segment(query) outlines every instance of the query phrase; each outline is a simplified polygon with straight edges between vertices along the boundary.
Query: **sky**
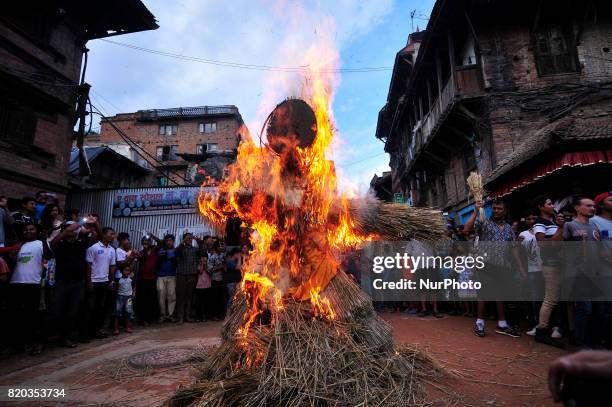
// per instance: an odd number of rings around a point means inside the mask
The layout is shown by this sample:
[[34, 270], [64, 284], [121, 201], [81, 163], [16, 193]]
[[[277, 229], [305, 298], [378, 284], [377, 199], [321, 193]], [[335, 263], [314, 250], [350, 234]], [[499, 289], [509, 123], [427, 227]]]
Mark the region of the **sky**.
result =
[[[141, 51], [101, 40], [90, 41], [86, 46], [90, 49], [86, 79], [92, 86], [92, 102], [107, 115], [144, 109], [213, 105], [236, 105], [252, 134], [257, 134], [266, 115], [286, 97], [297, 97], [308, 82], [301, 73], [278, 70], [252, 69], [252, 65], [279, 67], [297, 67], [316, 64], [324, 66], [324, 71], [371, 67], [392, 67], [397, 52], [405, 46], [408, 34], [417, 27], [425, 29], [434, 0], [380, 0], [376, 1], [338, 0], [301, 1], [291, 0], [183, 0], [170, 2], [161, 0], [144, 0], [145, 5], [156, 16], [160, 29], [111, 37], [112, 41], [189, 57], [248, 65], [250, 69], [178, 59]], [[389, 157], [383, 151], [383, 143], [374, 137], [378, 113], [386, 101], [391, 74], [391, 69], [376, 71], [335, 73], [329, 81], [333, 90], [332, 108], [336, 134], [328, 156], [335, 161], [340, 189], [364, 194], [373, 175], [388, 170]], [[410, 16], [414, 9], [417, 14], [413, 21]]]

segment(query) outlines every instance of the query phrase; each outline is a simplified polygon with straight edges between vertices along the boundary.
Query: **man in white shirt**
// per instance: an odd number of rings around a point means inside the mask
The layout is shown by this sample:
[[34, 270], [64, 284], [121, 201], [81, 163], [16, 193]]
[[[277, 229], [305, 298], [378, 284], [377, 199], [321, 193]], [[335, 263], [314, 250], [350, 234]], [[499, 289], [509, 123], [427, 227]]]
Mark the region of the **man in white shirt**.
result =
[[109, 227], [102, 228], [101, 240], [88, 248], [86, 255], [87, 267], [88, 297], [90, 310], [92, 315], [91, 322], [91, 332], [95, 338], [106, 338], [108, 335], [103, 329], [105, 317], [105, 305], [108, 288], [114, 286], [114, 276], [116, 261], [116, 256], [115, 249], [109, 244], [115, 239], [115, 233], [113, 229]]
[[43, 340], [42, 336], [43, 326], [40, 310], [41, 281], [43, 277], [43, 259], [50, 258], [51, 254], [46, 243], [38, 239], [38, 230], [36, 224], [28, 223], [23, 225], [22, 242], [21, 246], [15, 246], [18, 250], [15, 268], [10, 282], [9, 297], [8, 303], [13, 317], [13, 325], [15, 332], [16, 345], [25, 346], [27, 351], [37, 354], [41, 353]]

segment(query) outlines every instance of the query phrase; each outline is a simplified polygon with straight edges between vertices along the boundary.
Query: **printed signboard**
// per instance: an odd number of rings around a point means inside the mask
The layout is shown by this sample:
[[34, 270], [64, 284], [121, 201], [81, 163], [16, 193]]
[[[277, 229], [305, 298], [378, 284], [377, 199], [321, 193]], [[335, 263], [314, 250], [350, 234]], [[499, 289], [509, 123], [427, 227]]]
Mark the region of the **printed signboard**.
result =
[[114, 199], [112, 213], [113, 217], [124, 217], [150, 215], [156, 215], [174, 213], [191, 213], [196, 211], [197, 201], [199, 190], [194, 188], [189, 189], [153, 190], [142, 192], [117, 193]]

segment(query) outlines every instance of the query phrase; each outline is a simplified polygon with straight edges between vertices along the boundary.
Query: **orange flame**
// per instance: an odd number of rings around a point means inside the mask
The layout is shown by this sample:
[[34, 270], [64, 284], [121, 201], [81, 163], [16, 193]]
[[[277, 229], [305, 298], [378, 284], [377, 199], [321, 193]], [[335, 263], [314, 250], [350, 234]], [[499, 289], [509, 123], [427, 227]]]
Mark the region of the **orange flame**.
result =
[[[325, 319], [335, 319], [336, 315], [328, 299], [320, 295], [337, 271], [337, 263], [334, 259], [335, 252], [359, 244], [369, 238], [355, 233], [346, 196], [339, 196], [334, 164], [326, 155], [334, 136], [334, 128], [331, 107], [333, 88], [337, 81], [328, 64], [323, 66], [320, 61], [337, 61], [339, 55], [325, 44], [312, 47], [305, 52], [310, 72], [305, 77], [305, 84], [299, 96], [311, 106], [316, 118], [316, 136], [312, 145], [306, 148], [294, 147], [291, 158], [297, 167], [297, 176], [289, 176], [283, 173], [282, 157], [264, 145], [257, 146], [244, 126], [239, 130], [241, 141], [235, 163], [229, 166], [228, 176], [214, 189], [202, 187], [198, 200], [200, 213], [210, 223], [220, 226], [231, 217], [238, 217], [252, 230], [251, 241], [253, 248], [244, 266], [244, 277], [240, 287], [246, 298], [249, 311], [244, 315], [242, 324], [236, 333], [239, 338], [245, 338], [266, 312], [270, 311], [274, 322], [274, 315], [286, 311], [282, 298], [291, 296], [296, 300], [310, 300], [314, 316]], [[254, 352], [247, 352], [246, 365], [257, 363], [258, 356]], [[325, 263], [314, 266], [313, 262]], [[247, 346], [244, 340], [240, 346]]]
[[335, 319], [335, 314], [328, 299], [326, 298], [322, 298], [319, 293], [320, 291], [320, 287], [310, 290], [311, 303], [313, 308], [313, 313], [317, 316], [323, 318], [331, 319]]

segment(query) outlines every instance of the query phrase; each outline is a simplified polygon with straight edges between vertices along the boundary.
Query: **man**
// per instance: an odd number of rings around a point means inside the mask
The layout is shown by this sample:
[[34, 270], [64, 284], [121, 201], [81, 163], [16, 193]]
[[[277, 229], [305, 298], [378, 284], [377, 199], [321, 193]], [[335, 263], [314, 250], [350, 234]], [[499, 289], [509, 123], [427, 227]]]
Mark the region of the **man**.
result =
[[4, 247], [6, 240], [6, 232], [5, 225], [10, 225], [14, 224], [15, 220], [11, 215], [8, 210], [7, 204], [8, 200], [6, 196], [0, 196], [0, 247]]
[[[62, 225], [60, 233], [49, 243], [55, 255], [56, 267], [55, 276], [54, 295], [52, 307], [52, 321], [57, 324], [60, 338], [60, 345], [71, 349], [77, 346], [71, 339], [70, 335], [74, 329], [77, 315], [84, 296], [87, 268], [86, 257], [87, 249], [94, 243], [85, 236], [79, 233], [82, 226], [78, 223], [71, 222]], [[82, 340], [87, 340], [86, 333], [81, 332]]]
[[157, 242], [158, 246], [157, 258], [158, 262], [157, 281], [157, 287], [160, 312], [160, 323], [167, 321], [174, 321], [174, 314], [176, 303], [176, 256], [174, 244], [175, 242], [175, 236], [171, 234], [165, 235], [163, 241], [152, 234], [149, 235]]
[[224, 275], [224, 281], [226, 286], [227, 296], [227, 302], [226, 307], [229, 311], [238, 286], [242, 279], [242, 256], [239, 248], [235, 247], [230, 250], [226, 258], [226, 267]]
[[612, 191], [608, 191], [597, 195], [594, 201], [600, 210], [600, 214], [592, 217], [589, 221], [597, 227], [601, 235], [601, 239], [604, 243], [603, 247], [604, 251], [603, 256], [605, 265], [609, 267], [612, 266]]
[[40, 311], [41, 281], [44, 273], [43, 260], [51, 258], [52, 256], [45, 241], [38, 240], [38, 229], [36, 224], [28, 223], [23, 226], [22, 243], [17, 254], [17, 262], [9, 285], [9, 305], [14, 322], [13, 327], [15, 336], [17, 340], [17, 345], [25, 345], [26, 350], [35, 355], [42, 353], [43, 335], [43, 324]]
[[142, 238], [141, 243], [143, 248], [139, 254], [139, 266], [136, 281], [136, 290], [139, 294], [135, 300], [136, 311], [142, 325], [147, 326], [158, 316], [158, 306], [156, 282], [157, 278], [157, 251], [152, 245], [151, 239], [146, 236]]
[[184, 321], [189, 322], [194, 322], [191, 318], [191, 309], [194, 290], [197, 282], [200, 260], [207, 255], [206, 251], [202, 247], [204, 242], [196, 238], [199, 244], [197, 248], [193, 246], [193, 235], [188, 232], [183, 235], [183, 240], [177, 248], [176, 253], [177, 266], [176, 273], [176, 295], [177, 305], [176, 316], [178, 324], [183, 324]]
[[565, 252], [569, 253], [569, 260], [566, 270], [575, 276], [573, 291], [581, 300], [575, 302], [574, 327], [574, 332], [576, 344], [580, 349], [592, 349], [595, 344], [595, 331], [600, 327], [601, 319], [601, 304], [583, 299], [589, 296], [588, 289], [589, 274], [592, 274], [594, 263], [599, 256], [598, 247], [588, 242], [596, 242], [601, 240], [600, 232], [596, 225], [588, 221], [595, 215], [595, 201], [584, 197], [577, 197], [572, 201], [577, 215], [574, 220], [563, 225], [563, 240], [573, 242], [582, 242], [578, 245], [574, 244], [566, 248]]
[[[594, 201], [598, 206], [599, 214], [590, 219], [590, 223], [594, 224], [599, 229], [601, 237], [601, 258], [602, 284], [603, 290], [606, 294], [608, 299], [612, 299], [612, 191], [607, 191], [596, 196]], [[605, 306], [605, 315], [604, 326], [602, 331], [607, 333], [604, 339], [607, 343], [612, 343], [612, 301], [606, 301]]]
[[539, 312], [538, 323], [535, 334], [535, 341], [557, 347], [561, 347], [561, 343], [559, 339], [561, 336], [559, 328], [556, 326], [550, 331], [549, 326], [550, 318], [553, 311], [558, 302], [560, 286], [562, 279], [559, 252], [559, 246], [554, 242], [562, 240], [563, 226], [565, 222], [562, 214], [555, 215], [555, 209], [552, 200], [545, 196], [541, 196], [535, 199], [539, 211], [539, 215], [534, 224], [534, 230], [535, 236], [541, 249], [542, 261], [542, 275], [544, 279], [544, 298]]
[[115, 233], [113, 229], [109, 227], [104, 227], [101, 232], [101, 240], [88, 248], [86, 253], [88, 293], [90, 308], [92, 312], [91, 324], [91, 328], [90, 332], [98, 339], [107, 337], [108, 335], [103, 329], [105, 318], [105, 305], [108, 288], [114, 288], [114, 277], [116, 266], [116, 255], [115, 250], [110, 244], [115, 239]]
[[36, 211], [36, 200], [31, 197], [24, 197], [21, 201], [21, 205], [20, 210], [11, 214], [14, 220], [13, 229], [16, 236], [18, 240], [22, 240], [22, 234], [26, 224], [36, 223], [34, 218]]
[[[507, 213], [506, 204], [501, 200], [493, 200], [491, 218], [481, 221], [479, 215], [482, 204], [479, 200], [475, 203], [474, 212], [465, 225], [464, 230], [468, 232], [475, 229], [480, 242], [490, 242], [486, 245], [487, 251], [484, 269], [479, 274], [483, 289], [488, 291], [491, 296], [495, 297], [500, 288], [504, 288], [512, 285], [512, 276], [509, 263], [507, 259], [508, 251], [503, 242], [515, 242], [515, 235], [510, 225], [505, 221]], [[508, 325], [505, 316], [504, 302], [496, 300], [498, 315], [498, 321], [495, 332], [499, 334], [515, 337], [521, 337], [519, 333]], [[478, 317], [474, 329], [475, 334], [480, 337], [485, 337], [485, 325], [484, 321], [486, 306], [486, 301], [478, 300]], [[514, 257], [520, 276], [525, 279], [527, 276], [517, 251], [512, 248], [511, 252]]]
[[40, 223], [42, 213], [47, 203], [47, 201], [48, 195], [46, 191], [38, 191], [35, 195], [35, 201], [36, 199], [35, 207], [35, 211], [34, 216], [36, 221]]
[[523, 230], [519, 233], [518, 239], [523, 247], [523, 252], [527, 258], [528, 281], [534, 325], [534, 328], [527, 332], [527, 335], [535, 336], [537, 331], [537, 324], [539, 320], [539, 314], [541, 306], [541, 297], [543, 290], [542, 263], [541, 251], [535, 236], [534, 226], [537, 219], [540, 214], [538, 210], [531, 209], [528, 212], [521, 225]]
[[211, 295], [211, 313], [214, 321], [218, 321], [224, 318], [225, 314], [225, 304], [224, 300], [225, 288], [224, 280], [225, 262], [225, 255], [218, 240], [214, 240], [208, 255], [208, 271], [211, 276], [211, 287], [210, 291]]

